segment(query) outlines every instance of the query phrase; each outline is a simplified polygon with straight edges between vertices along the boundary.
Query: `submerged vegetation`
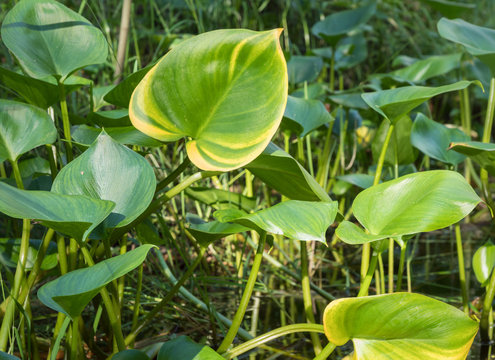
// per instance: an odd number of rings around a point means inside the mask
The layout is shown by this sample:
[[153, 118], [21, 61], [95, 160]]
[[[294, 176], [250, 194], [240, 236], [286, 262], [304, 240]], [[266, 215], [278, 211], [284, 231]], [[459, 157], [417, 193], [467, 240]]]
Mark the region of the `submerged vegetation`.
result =
[[1, 36], [0, 59], [0, 230], [1, 296], [0, 359], [156, 359], [160, 360], [267, 359], [492, 359], [495, 247], [491, 238], [494, 209], [495, 143], [491, 142], [495, 102], [495, 6], [491, 1], [459, 2], [441, 0], [285, 1], [281, 0], [223, 1], [194, 0], [96, 1], [19, 0], [0, 3]]

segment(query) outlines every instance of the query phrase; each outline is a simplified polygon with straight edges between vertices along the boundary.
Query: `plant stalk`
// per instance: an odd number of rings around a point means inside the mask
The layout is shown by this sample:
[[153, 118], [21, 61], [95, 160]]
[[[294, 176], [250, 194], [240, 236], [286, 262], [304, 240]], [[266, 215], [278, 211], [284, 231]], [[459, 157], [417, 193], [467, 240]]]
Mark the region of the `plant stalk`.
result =
[[60, 106], [61, 110], [63, 127], [65, 142], [67, 161], [67, 163], [71, 162], [73, 158], [73, 153], [71, 135], [70, 123], [69, 119], [68, 110], [64, 85], [62, 82], [58, 82], [59, 96]]
[[463, 311], [469, 316], [469, 308], [468, 303], [469, 299], [467, 286], [466, 281], [464, 258], [462, 239], [460, 227], [460, 223], [459, 222], [455, 224], [455, 231], [457, 251], [458, 258], [459, 276], [460, 281], [462, 298], [463, 302]]
[[368, 294], [368, 290], [372, 280], [373, 274], [375, 270], [377, 263], [378, 254], [375, 250], [372, 255], [370, 265], [369, 265], [367, 273], [360, 287], [360, 290], [357, 296], [358, 297], [366, 296]]

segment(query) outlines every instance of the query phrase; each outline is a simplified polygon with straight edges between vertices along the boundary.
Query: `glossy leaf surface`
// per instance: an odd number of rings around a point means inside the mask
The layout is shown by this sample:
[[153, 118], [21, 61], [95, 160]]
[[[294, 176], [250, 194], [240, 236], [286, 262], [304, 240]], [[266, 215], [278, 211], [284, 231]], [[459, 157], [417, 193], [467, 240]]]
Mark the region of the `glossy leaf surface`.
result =
[[149, 163], [141, 156], [124, 146], [118, 143], [102, 131], [93, 145], [80, 156], [64, 167], [59, 173], [53, 183], [52, 192], [70, 195], [85, 195], [95, 199], [111, 200], [115, 203], [115, 207], [110, 215], [103, 223], [104, 228], [108, 229], [127, 225], [143, 212], [152, 200], [156, 186], [156, 182], [153, 170]]
[[488, 28], [475, 25], [467, 22], [461, 19], [450, 20], [443, 17], [437, 24], [438, 31], [441, 36], [446, 39], [464, 46], [469, 53], [477, 57], [491, 69], [492, 75], [495, 74], [495, 30]]
[[363, 100], [374, 110], [387, 119], [394, 123], [402, 116], [406, 114], [424, 102], [437, 95], [453, 91], [461, 90], [467, 87], [473, 83], [480, 84], [478, 81], [460, 81], [455, 83], [443, 86], [437, 87], [409, 86], [387, 90], [380, 91], [362, 94]]
[[218, 30], [196, 36], [177, 45], [148, 72], [135, 90], [131, 99], [129, 114], [134, 127], [146, 134], [162, 141], [175, 141], [184, 137], [192, 137], [185, 145], [190, 160], [201, 169], [227, 171], [243, 166], [253, 160], [264, 150], [280, 124], [286, 104], [288, 87], [286, 65], [279, 43], [280, 30], [257, 32], [246, 30]]
[[380, 240], [385, 239], [389, 237], [388, 235], [374, 235], [367, 233], [360, 227], [353, 223], [345, 220], [340, 223], [335, 232], [338, 237], [345, 243], [354, 245], [359, 244], [363, 244]]
[[34, 148], [44, 144], [51, 144], [56, 140], [57, 132], [53, 122], [46, 112], [39, 108], [31, 105], [7, 100], [0, 99], [0, 161], [7, 159], [15, 161], [22, 154]]
[[163, 344], [157, 356], [157, 360], [223, 360], [225, 359], [208, 346], [199, 344], [194, 342], [188, 337], [184, 336], [180, 336]]
[[310, 82], [314, 81], [320, 73], [323, 67], [323, 62], [320, 57], [312, 56], [292, 56], [287, 64], [287, 68], [290, 84], [296, 84], [301, 83], [305, 81]]
[[312, 240], [326, 243], [325, 234], [326, 230], [334, 221], [337, 214], [337, 202], [313, 202], [293, 200], [289, 200], [255, 213], [249, 214], [237, 210], [220, 210], [215, 212], [214, 215], [220, 222], [233, 222], [258, 231], [263, 231], [274, 234], [282, 235], [292, 239], [308, 241]]
[[435, 170], [410, 174], [372, 187], [363, 191], [355, 198], [352, 208], [356, 218], [372, 235], [383, 235], [396, 236], [431, 231], [443, 228], [458, 222], [471, 212], [481, 200], [472, 188], [458, 172], [443, 170]]
[[102, 32], [83, 17], [58, 2], [50, 0], [25, 0], [16, 4], [7, 14], [3, 22], [1, 30], [2, 39], [6, 46], [16, 57], [27, 74], [35, 78], [43, 78], [49, 76], [61, 77], [63, 80], [76, 70], [88, 65], [103, 63], [108, 55], [108, 49], [107, 42]]
[[329, 201], [331, 200], [327, 193], [305, 169], [291, 156], [271, 142], [261, 155], [245, 167], [266, 184], [289, 198], [294, 200], [317, 201]]
[[[157, 147], [163, 145], [162, 143], [144, 134], [132, 126], [127, 126], [123, 127], [111, 127], [105, 128], [105, 132], [112, 138], [120, 144], [153, 147]], [[72, 137], [77, 143], [89, 146], [94, 143], [102, 131], [101, 129], [85, 125], [81, 125], [73, 128]]]
[[[5, 266], [15, 268], [18, 261], [21, 242], [21, 239], [4, 238], [0, 238], [0, 262]], [[41, 267], [42, 270], [48, 270], [54, 268], [58, 263], [57, 253], [58, 251], [55, 243], [51, 242], [48, 246], [48, 248], [42, 262]], [[34, 239], [30, 239], [25, 268], [28, 270], [32, 269], [36, 259], [41, 244], [41, 240]]]
[[14, 218], [39, 220], [45, 225], [72, 237], [84, 241], [92, 230], [106, 218], [111, 212], [115, 205], [112, 201], [97, 200], [86, 196], [63, 195], [45, 191], [35, 191], [21, 190], [0, 182], [0, 212]]
[[142, 245], [137, 248], [126, 253], [102, 261], [90, 267], [74, 270], [42, 286], [38, 292], [38, 297], [41, 302], [52, 309], [65, 314], [73, 319], [80, 314], [93, 297], [106, 285], [112, 281], [126, 274], [134, 269], [144, 261], [150, 249], [154, 247], [153, 245]]
[[450, 143], [455, 142], [469, 141], [469, 136], [468, 136], [460, 130], [455, 128], [448, 128], [444, 125], [436, 122], [428, 118], [423, 114], [419, 114], [414, 121], [411, 134], [411, 141], [413, 145], [425, 154], [433, 158], [448, 164], [456, 165], [465, 160], [465, 156], [454, 151], [448, 151]]
[[477, 250], [473, 256], [473, 269], [477, 279], [483, 287], [488, 285], [489, 280], [495, 266], [495, 245], [491, 241], [487, 241], [487, 242]]
[[420, 60], [409, 66], [389, 73], [389, 76], [397, 77], [401, 79], [415, 83], [420, 83], [432, 78], [449, 72], [459, 67], [462, 54], [460, 53], [455, 54], [434, 56], [421, 60]]
[[466, 358], [475, 335], [478, 329], [478, 323], [454, 307], [423, 295], [410, 293], [396, 293], [385, 295], [338, 299], [330, 303], [325, 310], [323, 317], [323, 324], [327, 338], [339, 347], [352, 339], [354, 346], [353, 360], [390, 360], [403, 359], [418, 360], [431, 359], [462, 360]]
[[307, 134], [321, 126], [330, 122], [334, 119], [330, 115], [321, 101], [312, 99], [305, 99], [288, 96], [287, 105], [284, 114], [283, 126], [286, 126], [300, 137], [306, 136]]
[[476, 162], [483, 168], [487, 170], [491, 175], [495, 175], [495, 144], [491, 143], [485, 143], [473, 141], [467, 141], [463, 142], [459, 142], [450, 144], [450, 149], [462, 154], [466, 155]]

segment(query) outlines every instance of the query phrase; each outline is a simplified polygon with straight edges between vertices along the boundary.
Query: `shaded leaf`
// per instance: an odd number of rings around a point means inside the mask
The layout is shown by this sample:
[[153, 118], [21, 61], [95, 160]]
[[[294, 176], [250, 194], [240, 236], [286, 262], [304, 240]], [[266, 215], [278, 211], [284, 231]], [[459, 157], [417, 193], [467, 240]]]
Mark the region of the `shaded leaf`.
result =
[[[4, 238], [0, 238], [0, 262], [5, 266], [15, 268], [18, 262], [21, 243], [21, 239]], [[48, 246], [46, 253], [41, 265], [41, 270], [48, 270], [54, 268], [58, 263], [58, 250], [55, 243], [51, 242]], [[30, 239], [29, 242], [28, 254], [25, 266], [26, 270], [31, 270], [35, 262], [42, 240]]]
[[449, 18], [453, 18], [462, 16], [466, 16], [468, 12], [476, 8], [476, 3], [468, 3], [456, 1], [444, 0], [419, 0], [429, 5], [434, 9], [440, 12], [444, 16]]
[[126, 349], [128, 350], [121, 351], [117, 353], [111, 357], [111, 360], [150, 360], [150, 359], [144, 352], [134, 349]]
[[135, 72], [122, 81], [112, 89], [104, 96], [104, 100], [110, 103], [128, 109], [132, 93], [136, 87], [146, 74], [150, 71], [154, 64], [153, 64]]
[[190, 187], [185, 190], [186, 195], [191, 198], [213, 207], [215, 209], [223, 209], [225, 208], [236, 207], [248, 212], [255, 209], [256, 205], [256, 198], [251, 198], [241, 194], [219, 189], [200, 187]]
[[453, 150], [461, 154], [463, 154], [469, 157], [477, 163], [483, 168], [487, 170], [491, 175], [495, 175], [495, 144], [491, 143], [485, 143], [474, 141], [464, 141], [464, 142], [451, 143], [449, 149]]
[[128, 113], [128, 109], [117, 109], [115, 110], [100, 111], [94, 112], [88, 115], [87, 119], [93, 123], [101, 127], [127, 127], [132, 126]]
[[312, 131], [323, 125], [333, 121], [332, 115], [330, 115], [321, 101], [312, 99], [305, 99], [288, 96], [287, 105], [284, 114], [284, 119], [282, 125], [289, 128], [300, 137], [303, 137]]
[[194, 219], [194, 223], [192, 218], [188, 216], [188, 221], [191, 223], [188, 229], [195, 238], [203, 247], [207, 247], [207, 246], [215, 241], [230, 235], [248, 231], [251, 229], [240, 224], [232, 223], [224, 223], [217, 221], [206, 222], [202, 221], [197, 221], [201, 219]]
[[419, 60], [413, 64], [404, 68], [388, 73], [387, 75], [399, 78], [403, 80], [415, 83], [420, 83], [437, 76], [445, 74], [455, 69], [459, 68], [462, 55], [462, 53], [453, 54], [436, 56], [431, 56], [425, 59]]
[[158, 353], [157, 360], [223, 360], [225, 359], [208, 346], [195, 343], [189, 337], [183, 336], [178, 337], [178, 338], [165, 342]]
[[296, 84], [301, 83], [306, 81], [311, 82], [317, 78], [321, 71], [323, 66], [323, 62], [320, 57], [312, 56], [292, 56], [287, 64], [287, 68], [290, 84]]
[[[107, 127], [104, 131], [118, 143], [128, 145], [134, 145], [150, 147], [158, 147], [164, 144], [144, 134], [132, 126], [127, 126], [123, 127]], [[102, 132], [102, 129], [97, 128], [85, 125], [80, 125], [76, 127], [73, 127], [72, 137], [78, 144], [89, 145], [93, 144]]]

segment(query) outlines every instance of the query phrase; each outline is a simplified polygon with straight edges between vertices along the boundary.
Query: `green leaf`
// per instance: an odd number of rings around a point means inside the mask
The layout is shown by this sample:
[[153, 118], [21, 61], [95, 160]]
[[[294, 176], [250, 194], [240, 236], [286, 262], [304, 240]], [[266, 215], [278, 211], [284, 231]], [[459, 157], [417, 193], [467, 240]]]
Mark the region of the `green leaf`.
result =
[[362, 228], [351, 222], [343, 220], [339, 225], [335, 232], [338, 237], [345, 243], [354, 245], [359, 244], [363, 244], [380, 240], [385, 239], [389, 237], [388, 235], [375, 235], [369, 234], [364, 232]]
[[0, 351], [0, 360], [21, 360], [18, 357], [8, 354], [4, 352]]
[[[337, 45], [334, 61], [335, 61], [334, 66], [335, 70], [345, 70], [353, 67], [364, 61], [368, 56], [366, 40], [362, 33], [358, 33], [358, 34], [341, 39]], [[312, 52], [317, 55], [325, 58], [331, 60], [333, 51], [331, 47], [325, 47], [327, 48], [313, 49]]]
[[295, 200], [316, 201], [332, 201], [326, 192], [306, 170], [291, 156], [279, 148], [275, 144], [270, 143], [261, 155], [245, 167], [270, 187], [291, 199]]
[[478, 249], [473, 256], [473, 269], [477, 279], [480, 282], [481, 286], [487, 286], [491, 275], [495, 266], [495, 245], [489, 240]]
[[457, 152], [465, 155], [469, 157], [477, 163], [489, 173], [495, 176], [495, 144], [491, 143], [485, 143], [473, 141], [467, 141], [463, 142], [451, 143], [449, 149], [453, 150]]
[[323, 125], [333, 121], [333, 119], [321, 101], [312, 99], [305, 99], [288, 96], [287, 105], [284, 114], [283, 126], [284, 124], [300, 137], [303, 137], [312, 131]]
[[15, 5], [6, 15], [1, 28], [2, 40], [10, 51], [15, 55], [25, 72], [33, 78], [43, 78], [49, 76], [60, 77], [62, 81], [75, 71], [88, 65], [103, 63], [108, 55], [108, 49], [107, 42], [102, 32], [83, 17], [58, 2], [50, 0], [24, 0]]
[[321, 71], [323, 66], [323, 62], [320, 57], [312, 56], [292, 56], [287, 64], [287, 68], [290, 84], [296, 84], [301, 83], [306, 81], [311, 82], [317, 78]]
[[389, 76], [400, 78], [402, 80], [418, 83], [424, 82], [431, 78], [445, 74], [455, 69], [459, 68], [462, 55], [462, 53], [453, 54], [436, 56], [431, 56], [425, 59], [417, 61], [413, 64], [407, 67], [386, 74]]
[[126, 349], [128, 350], [121, 351], [117, 353], [111, 357], [111, 360], [150, 360], [150, 359], [144, 352], [134, 349]]
[[311, 30], [313, 34], [323, 39], [332, 46], [335, 46], [341, 37], [365, 23], [371, 18], [376, 11], [376, 1], [369, 1], [366, 5], [355, 9], [338, 12], [335, 12], [328, 16], [323, 20], [316, 23]]
[[[418, 153], [411, 143], [411, 131], [413, 124], [411, 118], [406, 115], [400, 118], [396, 121], [394, 130], [388, 145], [385, 156], [385, 163], [389, 165], [395, 165], [395, 155], [397, 150], [397, 161], [399, 165], [408, 164], [412, 163], [416, 160]], [[372, 151], [373, 159], [377, 162], [391, 123], [385, 118], [380, 125], [372, 141]]]
[[437, 24], [437, 28], [440, 35], [444, 38], [453, 42], [463, 45], [470, 54], [477, 57], [490, 68], [492, 75], [495, 74], [495, 30], [471, 24], [461, 19], [450, 20], [443, 17]]
[[139, 83], [143, 78], [151, 69], [154, 65], [150, 65], [140, 70], [135, 72], [122, 81], [111, 90], [104, 96], [104, 100], [110, 103], [128, 109], [132, 93]]
[[132, 127], [128, 113], [128, 109], [115, 109], [117, 110], [100, 111], [94, 112], [88, 115], [88, 120], [93, 123], [101, 127]]
[[468, 215], [481, 200], [464, 178], [458, 172], [443, 170], [435, 170], [410, 174], [372, 187], [363, 191], [355, 198], [352, 208], [356, 219], [373, 235], [386, 235], [390, 237], [431, 231], [443, 228], [456, 223]]
[[347, 174], [349, 175], [345, 175], [337, 176], [337, 179], [346, 182], [364, 189], [368, 188], [372, 186], [374, 181], [374, 177], [373, 175], [363, 174]]
[[456, 142], [469, 141], [470, 137], [458, 129], [454, 128], [448, 128], [444, 125], [436, 122], [428, 118], [424, 115], [420, 113], [416, 118], [413, 124], [411, 135], [411, 141], [414, 146], [430, 157], [449, 164], [456, 165], [465, 160], [465, 156], [448, 149], [451, 142]]
[[80, 156], [64, 167], [55, 178], [52, 188], [52, 192], [71, 195], [85, 195], [95, 199], [110, 200], [116, 204], [114, 210], [103, 223], [103, 227], [107, 229], [125, 226], [134, 220], [147, 208], [153, 197], [156, 186], [156, 182], [153, 169], [145, 159], [133, 151], [115, 141], [103, 131], [93, 145]]
[[86, 196], [67, 195], [63, 195], [45, 191], [35, 191], [21, 190], [0, 182], [0, 212], [14, 218], [40, 220], [42, 224], [82, 241], [84, 241], [94, 228], [104, 220], [111, 212], [115, 205], [112, 201], [97, 200]]
[[189, 337], [181, 336], [163, 344], [157, 356], [157, 360], [223, 360], [225, 359], [209, 347], [193, 342]]
[[48, 160], [44, 159], [40, 157], [35, 157], [31, 158], [24, 159], [19, 162], [19, 171], [22, 178], [25, 178], [37, 176], [44, 174], [51, 174], [50, 166]]
[[454, 18], [463, 16], [467, 16], [469, 12], [476, 8], [476, 3], [468, 3], [455, 1], [445, 0], [419, 0], [429, 5], [434, 9], [440, 12], [444, 16], [450, 18]]
[[433, 97], [444, 93], [463, 89], [474, 83], [481, 86], [480, 81], [460, 81], [455, 83], [438, 87], [409, 86], [398, 88], [362, 94], [363, 100], [374, 110], [387, 119], [394, 123], [404, 115], [408, 113], [416, 107]]
[[354, 360], [394, 360], [398, 359], [419, 360], [431, 359], [454, 360], [465, 360], [478, 329], [478, 323], [454, 307], [434, 299], [419, 294], [405, 293], [394, 293], [385, 295], [338, 299], [330, 303], [325, 310], [323, 317], [323, 324], [327, 338], [338, 347], [352, 340], [354, 347]]
[[363, 100], [360, 93], [344, 92], [335, 92], [328, 98], [332, 101], [337, 104], [345, 107], [365, 110], [369, 108]]
[[44, 144], [51, 144], [56, 140], [57, 132], [53, 122], [46, 112], [41, 109], [31, 105], [7, 100], [0, 99], [0, 160], [7, 159], [15, 161], [24, 153], [34, 148]]
[[[18, 262], [21, 243], [21, 239], [4, 238], [0, 238], [0, 262], [5, 266], [15, 268]], [[48, 246], [46, 253], [41, 265], [41, 270], [49, 270], [58, 265], [58, 250], [55, 243], [51, 242]], [[31, 270], [34, 264], [42, 241], [35, 239], [30, 239], [29, 242], [28, 254], [25, 266], [26, 270]]]
[[236, 207], [248, 212], [255, 209], [256, 205], [256, 198], [251, 198], [238, 193], [218, 189], [202, 187], [190, 187], [185, 190], [186, 195], [191, 198], [213, 207], [215, 209], [220, 209]]
[[[134, 145], [150, 147], [158, 147], [164, 144], [144, 134], [132, 126], [127, 126], [123, 127], [107, 127], [104, 131], [118, 143], [128, 145]], [[102, 129], [97, 128], [86, 125], [80, 125], [76, 127], [73, 127], [72, 136], [73, 139], [80, 144], [86, 145], [90, 145], [94, 143], [102, 131]]]
[[142, 245], [137, 248], [126, 253], [102, 261], [93, 266], [72, 271], [42, 286], [38, 291], [38, 298], [44, 304], [54, 310], [65, 314], [73, 319], [81, 314], [85, 307], [102, 288], [112, 281], [123, 276], [137, 267], [144, 261], [149, 251], [155, 245]]
[[151, 69], [136, 88], [131, 99], [129, 114], [133, 125], [146, 134], [162, 141], [175, 141], [185, 137], [191, 137], [186, 143], [187, 154], [195, 165], [203, 170], [226, 171], [235, 169], [252, 161], [263, 151], [278, 128], [286, 105], [288, 84], [285, 60], [279, 42], [280, 29], [262, 32], [240, 30], [220, 30], [204, 33], [182, 42], [176, 46]]
[[298, 240], [309, 241], [313, 240], [322, 242], [326, 244], [325, 232], [334, 221], [338, 211], [337, 202], [313, 202], [307, 201], [289, 200], [255, 213], [247, 214], [245, 212], [237, 210], [220, 210], [215, 212], [214, 215], [220, 222], [233, 222], [255, 230], [259, 232], [263, 231], [274, 234], [282, 235], [289, 238]]
[[191, 217], [187, 217], [190, 223], [190, 225], [188, 229], [195, 238], [200, 244], [201, 246], [206, 247], [210, 244], [216, 241], [229, 235], [235, 234], [248, 231], [251, 229], [242, 225], [233, 223], [224, 223], [217, 221], [206, 222], [202, 221], [197, 221], [201, 219], [194, 219], [194, 224]]

